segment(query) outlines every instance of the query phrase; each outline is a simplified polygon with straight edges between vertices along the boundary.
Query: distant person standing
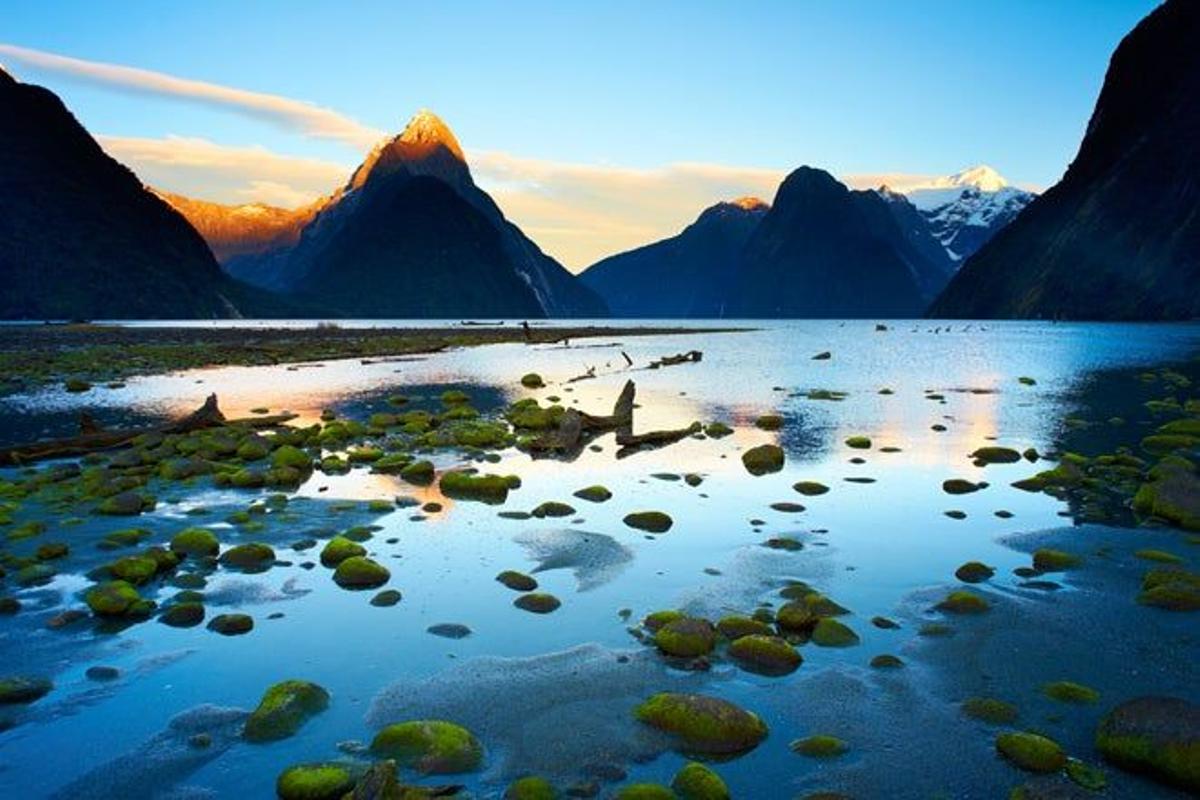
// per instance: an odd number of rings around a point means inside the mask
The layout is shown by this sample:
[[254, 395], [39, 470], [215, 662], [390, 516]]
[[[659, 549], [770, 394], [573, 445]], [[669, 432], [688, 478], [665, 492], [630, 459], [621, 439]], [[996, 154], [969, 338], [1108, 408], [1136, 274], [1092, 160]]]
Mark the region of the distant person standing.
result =
[[525, 340], [527, 343], [531, 343], [531, 331], [530, 326], [527, 320], [523, 320], [521, 324], [523, 329]]

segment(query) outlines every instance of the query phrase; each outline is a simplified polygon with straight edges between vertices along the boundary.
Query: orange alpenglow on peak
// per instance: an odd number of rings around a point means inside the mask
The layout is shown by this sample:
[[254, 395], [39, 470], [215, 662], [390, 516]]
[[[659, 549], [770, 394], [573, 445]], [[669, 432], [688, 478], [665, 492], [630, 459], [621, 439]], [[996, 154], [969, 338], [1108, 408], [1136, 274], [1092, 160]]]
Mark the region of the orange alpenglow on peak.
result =
[[768, 204], [759, 198], [751, 196], [743, 196], [731, 201], [731, 204], [739, 207], [745, 210], [750, 211], [768, 208]]
[[441, 118], [427, 109], [422, 109], [414, 115], [398, 138], [399, 142], [405, 144], [412, 150], [411, 155], [419, 157], [441, 146], [448, 150], [460, 161], [466, 160], [462, 150], [454, 134]]

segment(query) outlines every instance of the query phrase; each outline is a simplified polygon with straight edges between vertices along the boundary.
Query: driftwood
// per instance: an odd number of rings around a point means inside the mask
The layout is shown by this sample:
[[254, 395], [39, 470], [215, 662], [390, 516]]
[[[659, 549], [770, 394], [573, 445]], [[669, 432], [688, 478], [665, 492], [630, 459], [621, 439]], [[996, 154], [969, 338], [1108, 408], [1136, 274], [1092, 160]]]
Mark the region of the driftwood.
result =
[[163, 425], [113, 430], [102, 430], [85, 411], [80, 418], [80, 434], [76, 436], [28, 443], [0, 449], [0, 466], [21, 465], [52, 458], [76, 456], [116, 448], [128, 444], [141, 435], [156, 433], [165, 434], [185, 434], [193, 431], [232, 424], [260, 428], [273, 427], [295, 419], [296, 414], [282, 414], [227, 421], [219, 408], [216, 394], [210, 394], [202, 406], [181, 419]]
[[649, 364], [649, 369], [657, 369], [664, 366], [671, 366], [686, 363], [700, 362], [703, 356], [702, 351], [692, 350], [685, 353], [682, 353], [671, 356], [665, 356]]
[[636, 390], [634, 382], [630, 380], [625, 383], [610, 415], [598, 416], [572, 409], [565, 412], [557, 428], [544, 434], [528, 446], [530, 451], [539, 455], [562, 455], [573, 457], [582, 451], [587, 442], [599, 435], [615, 431], [616, 441], [620, 449], [616, 455], [620, 458], [641, 450], [658, 448], [674, 443], [698, 432], [701, 427], [697, 422], [686, 428], [634, 434], [632, 429]]

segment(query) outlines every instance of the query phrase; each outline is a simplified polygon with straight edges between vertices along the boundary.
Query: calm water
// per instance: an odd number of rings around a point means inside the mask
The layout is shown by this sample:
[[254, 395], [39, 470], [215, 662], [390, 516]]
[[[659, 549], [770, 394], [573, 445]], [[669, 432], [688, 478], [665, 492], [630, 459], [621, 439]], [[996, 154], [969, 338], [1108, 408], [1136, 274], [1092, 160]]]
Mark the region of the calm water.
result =
[[[21, 594], [32, 611], [0, 620], [0, 658], [8, 670], [54, 675], [55, 692], [15, 716], [16, 725], [0, 735], [0, 797], [47, 797], [85, 775], [95, 796], [111, 796], [110, 774], [133, 769], [146, 796], [271, 797], [276, 774], [292, 762], [339, 758], [338, 742], [368, 740], [389, 715], [465, 708], [489, 752], [486, 771], [464, 780], [481, 797], [498, 797], [509, 777], [535, 771], [572, 783], [587, 760], [620, 763], [637, 779], [668, 781], [683, 759], [629, 748], [628, 710], [639, 695], [688, 684], [736, 701], [766, 718], [772, 736], [754, 752], [718, 768], [738, 797], [790, 797], [828, 765], [793, 756], [786, 743], [809, 733], [803, 708], [778, 699], [825, 670], [860, 670], [875, 653], [898, 652], [910, 632], [878, 631], [867, 622], [875, 615], [893, 615], [911, 592], [946, 583], [959, 563], [976, 558], [998, 567], [997, 585], [1016, 583], [1009, 572], [1029, 559], [995, 542], [1003, 534], [1060, 526], [1061, 503], [1008, 486], [1038, 469], [1025, 463], [974, 468], [967, 454], [995, 439], [1008, 447], [1051, 449], [1073, 390], [1098, 370], [1189, 358], [1200, 346], [1200, 327], [1009, 323], [976, 325], [894, 322], [885, 333], [857, 321], [771, 323], [740, 333], [573, 342], [568, 346], [499, 345], [398, 362], [211, 369], [131, 380], [126, 388], [68, 395], [57, 390], [0, 400], [5, 439], [68, 432], [81, 406], [103, 419], [159, 418], [189, 411], [215, 391], [228, 417], [259, 407], [294, 411], [309, 423], [325, 408], [364, 418], [395, 392], [423, 398], [431, 409], [444, 388], [465, 388], [485, 413], [525, 396], [557, 395], [585, 410], [605, 414], [627, 378], [638, 384], [635, 430], [685, 426], [692, 421], [725, 420], [737, 433], [721, 440], [691, 440], [617, 461], [611, 436], [573, 462], [535, 461], [513, 449], [484, 471], [518, 474], [524, 482], [502, 508], [441, 498], [437, 491], [361, 470], [337, 478], [316, 474], [265, 530], [246, 535], [219, 520], [252, 501], [254, 494], [201, 487], [160, 492], [169, 501], [136, 523], [154, 530], [156, 544], [187, 524], [211, 524], [225, 543], [265, 540], [295, 564], [252, 576], [216, 573], [208, 588], [210, 611], [245, 611], [257, 619], [253, 633], [236, 639], [145, 622], [117, 634], [45, 630], [45, 619], [71, 605], [88, 582], [78, 573]], [[611, 676], [613, 654], [594, 648], [563, 657], [490, 666], [476, 657], [530, 658], [586, 645], [634, 653], [641, 649], [617, 614], [680, 607], [711, 615], [750, 611], [790, 579], [806, 580], [854, 612], [847, 620], [864, 641], [844, 651], [804, 646], [804, 665], [789, 678], [760, 678], [719, 663], [706, 675], [673, 674], [635, 656], [640, 682]], [[252, 708], [267, 685], [292, 676], [316, 681], [332, 692], [333, 704], [291, 739], [264, 746], [223, 743], [200, 755], [161, 735], [171, 716], [203, 704]], [[387, 567], [404, 600], [392, 609], [371, 607], [368, 594], [340, 591], [323, 568], [304, 570], [287, 544], [364, 522], [382, 526], [367, 547]], [[555, 613], [538, 617], [511, 607], [513, 594], [492, 579], [502, 569], [534, 570], [543, 588], [564, 601]], [[75, 573], [105, 560], [86, 543], [130, 522], [92, 518], [40, 538], [72, 542]], [[400, 495], [442, 501], [445, 511], [414, 521], [412, 508], [377, 516], [337, 503]], [[788, 453], [784, 471], [755, 479], [744, 471], [741, 450], [777, 440]], [[669, 533], [649, 538], [621, 524], [624, 514], [645, 508], [667, 511], [676, 521]], [[564, 520], [504, 520], [498, 510], [529, 510], [544, 500], [567, 500], [579, 513]], [[625, 369], [622, 350], [637, 364], [691, 348], [704, 351], [703, 362], [650, 371]], [[990, 489], [956, 498], [940, 491], [945, 478], [985, 479]], [[424, 632], [442, 621], [467, 624], [473, 635], [453, 642]], [[124, 676], [109, 685], [88, 681], [83, 671], [97, 663], [119, 667]], [[573, 491], [597, 482], [615, 495], [600, 506], [570, 497]], [[806, 548], [786, 554], [760, 546], [775, 535], [796, 536]], [[799, 479], [827, 483], [830, 493], [805, 499], [790, 488]], [[752, 420], [766, 411], [784, 415], [782, 432], [757, 431]], [[705, 476], [697, 488], [651, 476], [686, 471]], [[541, 372], [549, 387], [529, 393], [517, 381], [527, 371]], [[847, 392], [842, 402], [810, 400], [800, 395], [814, 388]], [[842, 441], [857, 433], [872, 437], [873, 450], [851, 451]], [[799, 515], [773, 511], [769, 505], [786, 499], [808, 507]], [[371, 703], [382, 690], [399, 682], [390, 705]], [[592, 366], [597, 379], [563, 385]], [[116, 770], [92, 772], [130, 752]], [[458, 463], [448, 452], [436, 458], [439, 468]], [[185, 516], [194, 505], [211, 510], [206, 517]], [[965, 521], [944, 516], [949, 508], [967, 512]]]

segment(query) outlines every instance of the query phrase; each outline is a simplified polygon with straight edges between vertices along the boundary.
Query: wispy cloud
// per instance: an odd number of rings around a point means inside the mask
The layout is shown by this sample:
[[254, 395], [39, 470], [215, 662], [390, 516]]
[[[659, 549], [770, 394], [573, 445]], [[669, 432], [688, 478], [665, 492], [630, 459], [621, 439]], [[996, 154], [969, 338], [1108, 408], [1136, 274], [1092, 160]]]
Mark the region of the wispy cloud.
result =
[[694, 163], [681, 163], [646, 169], [542, 160], [489, 151], [468, 153], [473, 173], [480, 185], [491, 193], [505, 212], [548, 252], [576, 271], [608, 255], [673, 235], [687, 225], [705, 208], [720, 200], [753, 194], [769, 201], [784, 174], [784, 170]]
[[359, 149], [370, 148], [384, 133], [338, 112], [309, 102], [271, 94], [245, 90], [138, 68], [75, 58], [0, 42], [0, 57], [41, 70], [67, 75], [79, 80], [120, 90], [191, 101], [223, 109], [255, 118], [310, 136], [343, 142]]
[[277, 154], [263, 147], [230, 147], [199, 138], [171, 136], [160, 139], [100, 135], [96, 138], [109, 155], [133, 169], [142, 181], [154, 187], [211, 201], [231, 203], [257, 202], [295, 208], [328, 193], [346, 180], [351, 166], [323, 160]]

